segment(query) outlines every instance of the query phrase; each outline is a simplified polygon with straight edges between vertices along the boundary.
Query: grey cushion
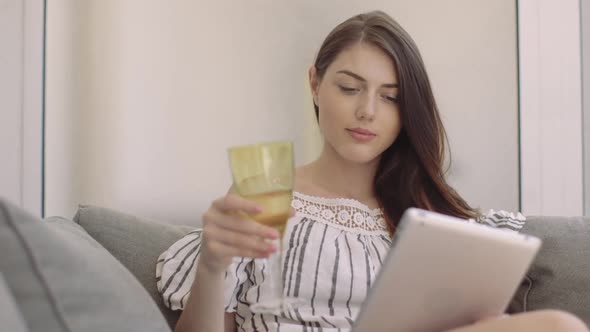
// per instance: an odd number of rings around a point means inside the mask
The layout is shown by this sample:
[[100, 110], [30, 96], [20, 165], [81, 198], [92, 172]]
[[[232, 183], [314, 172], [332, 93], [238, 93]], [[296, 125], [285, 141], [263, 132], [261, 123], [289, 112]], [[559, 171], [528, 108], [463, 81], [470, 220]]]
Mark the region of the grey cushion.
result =
[[162, 315], [145, 290], [127, 269], [126, 269], [80, 227], [71, 221], [60, 218], [49, 218], [45, 222], [26, 213], [0, 199], [0, 269], [20, 311], [28, 327], [31, 332], [83, 331], [87, 332], [122, 331], [170, 331]]
[[174, 312], [168, 309], [164, 304], [161, 297], [156, 288], [155, 268], [158, 256], [184, 235], [192, 229], [190, 227], [159, 223], [140, 218], [105, 208], [90, 206], [80, 206], [74, 220], [78, 223], [95, 239], [99, 242], [130, 271], [138, 279], [148, 292], [161, 310], [168, 322], [170, 327], [174, 327], [180, 315], [179, 311]]
[[3, 331], [20, 332], [27, 332], [29, 331], [25, 323], [20, 311], [17, 306], [16, 302], [11, 292], [8, 287], [2, 274], [0, 272], [0, 323]]
[[539, 237], [543, 242], [541, 249], [530, 268], [524, 281], [512, 302], [511, 308], [518, 312], [552, 308], [565, 310], [575, 314], [590, 325], [590, 218], [574, 217], [528, 217], [522, 232]]

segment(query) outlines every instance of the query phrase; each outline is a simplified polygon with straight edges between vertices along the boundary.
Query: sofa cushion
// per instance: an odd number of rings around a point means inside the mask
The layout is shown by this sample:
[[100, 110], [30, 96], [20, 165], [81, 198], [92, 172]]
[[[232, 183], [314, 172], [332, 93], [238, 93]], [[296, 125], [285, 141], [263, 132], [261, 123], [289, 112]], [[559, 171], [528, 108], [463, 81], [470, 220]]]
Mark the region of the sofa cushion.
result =
[[3, 310], [0, 310], [0, 321], [2, 325], [2, 330], [6, 331], [17, 332], [27, 332], [28, 330], [25, 323], [20, 311], [17, 306], [16, 302], [13, 296], [6, 283], [2, 273], [0, 273], [0, 308]]
[[180, 311], [172, 311], [165, 306], [156, 286], [156, 279], [155, 275], [156, 263], [159, 255], [170, 247], [175, 242], [191, 230], [191, 227], [159, 223], [105, 208], [82, 205], [73, 220], [78, 223], [95, 239], [99, 242], [130, 271], [142, 284], [154, 300], [173, 329], [180, 315]]
[[166, 322], [146, 291], [128, 270], [124, 267], [97, 242], [90, 237], [80, 226], [69, 220], [58, 218], [49, 218], [43, 221], [0, 199], [0, 270], [4, 276], [7, 285], [28, 327], [30, 332], [79, 331], [95, 332], [112, 331], [170, 331]]
[[523, 282], [512, 302], [511, 307], [514, 311], [518, 312], [552, 308], [565, 310], [575, 314], [590, 325], [590, 266], [589, 262], [590, 244], [590, 218], [574, 217], [527, 217], [527, 222], [521, 232], [539, 237], [543, 242], [542, 247], [527, 273], [527, 277]]

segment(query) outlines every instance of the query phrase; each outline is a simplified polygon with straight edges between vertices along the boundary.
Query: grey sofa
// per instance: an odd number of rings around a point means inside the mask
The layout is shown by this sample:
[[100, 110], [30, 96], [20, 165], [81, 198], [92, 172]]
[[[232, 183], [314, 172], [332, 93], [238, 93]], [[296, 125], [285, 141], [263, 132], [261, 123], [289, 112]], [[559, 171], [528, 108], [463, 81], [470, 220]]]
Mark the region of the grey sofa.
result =
[[[81, 206], [73, 220], [56, 217], [40, 220], [0, 199], [0, 307], [0, 325], [3, 331], [166, 331], [171, 331], [180, 313], [168, 310], [157, 292], [154, 269], [158, 255], [188, 231], [190, 227], [155, 222], [100, 207]], [[529, 217], [523, 232], [538, 236], [544, 240], [542, 249], [508, 308], [512, 313], [545, 308], [555, 308], [571, 311], [590, 325], [590, 261], [587, 256], [590, 251], [590, 218]]]

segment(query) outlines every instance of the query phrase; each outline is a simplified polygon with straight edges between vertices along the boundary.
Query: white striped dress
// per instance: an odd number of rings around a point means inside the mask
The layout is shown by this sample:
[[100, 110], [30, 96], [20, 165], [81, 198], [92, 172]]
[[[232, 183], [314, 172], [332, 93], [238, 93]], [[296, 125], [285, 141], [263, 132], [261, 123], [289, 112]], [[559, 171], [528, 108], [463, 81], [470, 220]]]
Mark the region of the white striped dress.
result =
[[[252, 313], [249, 307], [258, 300], [268, 285], [265, 281], [268, 277], [265, 260], [236, 258], [225, 273], [225, 312], [235, 312], [237, 331], [346, 331], [350, 329], [391, 245], [391, 241], [381, 209], [371, 209], [356, 200], [346, 199], [322, 198], [295, 192], [292, 204], [296, 211], [296, 216], [290, 219], [284, 236], [283, 261], [284, 294], [304, 301], [296, 309], [283, 312], [279, 315], [262, 315]], [[157, 285], [166, 305], [173, 310], [183, 310], [190, 292], [200, 251], [202, 233], [200, 229], [189, 233], [160, 255], [156, 269]], [[492, 226], [519, 230], [524, 224], [524, 215], [492, 210], [474, 221]]]

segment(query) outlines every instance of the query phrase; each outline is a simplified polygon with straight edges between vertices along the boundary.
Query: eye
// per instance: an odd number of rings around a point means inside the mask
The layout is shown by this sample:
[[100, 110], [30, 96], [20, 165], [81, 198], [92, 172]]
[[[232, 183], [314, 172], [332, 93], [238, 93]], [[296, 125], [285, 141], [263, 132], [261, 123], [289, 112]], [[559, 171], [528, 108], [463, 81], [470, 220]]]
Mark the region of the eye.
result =
[[398, 101], [397, 97], [389, 96], [385, 95], [382, 97], [388, 101], [388, 102], [395, 103], [396, 103], [397, 105]]
[[359, 91], [359, 89], [355, 88], [353, 88], [341, 85], [338, 85], [339, 88], [343, 93], [348, 94], [353, 94]]

